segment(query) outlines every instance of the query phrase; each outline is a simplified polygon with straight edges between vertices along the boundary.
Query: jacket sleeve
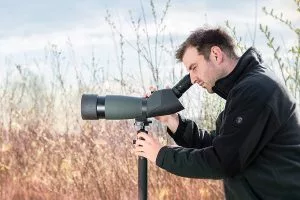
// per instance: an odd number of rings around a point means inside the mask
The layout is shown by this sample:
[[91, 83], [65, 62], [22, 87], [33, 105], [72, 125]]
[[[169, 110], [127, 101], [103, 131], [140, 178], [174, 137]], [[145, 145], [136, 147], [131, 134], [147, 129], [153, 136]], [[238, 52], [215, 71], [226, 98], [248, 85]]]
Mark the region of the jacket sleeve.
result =
[[[179, 125], [175, 133], [172, 133], [170, 129], [168, 128], [167, 130], [168, 134], [172, 137], [176, 144], [183, 147], [192, 148], [198, 148], [198, 149], [206, 147], [211, 146], [213, 140], [216, 135], [216, 130], [211, 131], [209, 132], [203, 129], [198, 129], [196, 123], [188, 119], [184, 119], [179, 114]], [[219, 116], [216, 122], [216, 127], [220, 127], [219, 126], [221, 120], [222, 112]]]
[[231, 100], [227, 101], [222, 126], [219, 133], [212, 142], [212, 146], [201, 149], [190, 149], [182, 147], [163, 147], [159, 152], [155, 163], [160, 167], [174, 174], [185, 177], [202, 178], [210, 178], [214, 179], [234, 176], [239, 172], [243, 171], [257, 156], [264, 146], [272, 137], [277, 128], [277, 120], [271, 109], [266, 105], [270, 94], [254, 85], [248, 85], [248, 87], [242, 89], [238, 89], [232, 92]]

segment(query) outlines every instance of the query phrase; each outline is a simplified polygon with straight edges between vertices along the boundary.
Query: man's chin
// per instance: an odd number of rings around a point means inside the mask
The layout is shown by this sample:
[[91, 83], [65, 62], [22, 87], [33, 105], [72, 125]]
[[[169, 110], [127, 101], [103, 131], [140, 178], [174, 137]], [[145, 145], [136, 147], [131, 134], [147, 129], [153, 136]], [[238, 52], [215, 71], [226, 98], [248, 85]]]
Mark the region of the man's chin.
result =
[[208, 93], [213, 94], [215, 92], [211, 89], [204, 88], [206, 89]]
[[213, 88], [206, 88], [204, 85], [204, 87], [200, 85], [199, 86], [203, 89], [205, 89], [208, 93], [213, 94], [215, 92], [211, 89]]

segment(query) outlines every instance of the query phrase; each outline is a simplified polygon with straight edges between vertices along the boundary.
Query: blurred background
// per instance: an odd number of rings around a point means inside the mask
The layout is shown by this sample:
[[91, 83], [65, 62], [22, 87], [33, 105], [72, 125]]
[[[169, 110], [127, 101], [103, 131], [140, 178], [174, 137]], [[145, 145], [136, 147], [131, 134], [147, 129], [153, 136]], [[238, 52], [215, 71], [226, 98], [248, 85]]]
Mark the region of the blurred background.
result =
[[[151, 85], [161, 89], [175, 84], [187, 73], [183, 65], [174, 59], [176, 49], [192, 31], [201, 26], [222, 26], [236, 39], [239, 56], [252, 45], [261, 52], [266, 65], [277, 73], [299, 106], [300, 98], [300, 0], [292, 0], [211, 1], [173, 0], [140, 0], [124, 1], [116, 0], [88, 1], [70, 0], [60, 1], [56, 0], [46, 1], [31, 0], [27, 1], [13, 0], [0, 2], [0, 195], [0, 199], [32, 199], [37, 200], [60, 199], [64, 200], [75, 199], [137, 199], [137, 158], [132, 152], [132, 141], [135, 137], [136, 131], [133, 120], [113, 121], [82, 121], [80, 114], [80, 101], [82, 93], [94, 93], [100, 95], [116, 94], [142, 97]], [[212, 180], [186, 179], [168, 173], [149, 163], [148, 199], [224, 199], [224, 194], [221, 180]], [[216, 95], [208, 95], [203, 89], [193, 86], [182, 96], [181, 101], [186, 109], [180, 113], [196, 121], [201, 128], [213, 130], [215, 126], [214, 122], [218, 114], [224, 107], [224, 101]], [[175, 144], [166, 133], [166, 129], [154, 120], [149, 129], [164, 144]]]

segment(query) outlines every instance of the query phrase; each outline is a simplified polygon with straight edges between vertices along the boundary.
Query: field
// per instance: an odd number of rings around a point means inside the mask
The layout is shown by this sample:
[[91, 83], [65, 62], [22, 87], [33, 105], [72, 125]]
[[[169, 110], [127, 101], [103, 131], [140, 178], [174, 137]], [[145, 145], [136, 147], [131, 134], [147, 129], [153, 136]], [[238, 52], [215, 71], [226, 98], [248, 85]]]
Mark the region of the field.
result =
[[[37, 123], [22, 125], [14, 124], [10, 130], [1, 129], [1, 139], [7, 138], [6, 142], [2, 144], [1, 148], [0, 179], [1, 199], [6, 200], [10, 199], [15, 200], [21, 199], [28, 200], [48, 200], [52, 199], [69, 200], [80, 199], [84, 200], [101, 199], [137, 199], [137, 158], [132, 152], [132, 139], [134, 139], [136, 132], [132, 121], [98, 121], [94, 123], [86, 122], [82, 124], [80, 134], [60, 134], [52, 130], [46, 122], [41, 121]], [[175, 176], [149, 163], [148, 168], [148, 193], [149, 199], [179, 199], [223, 199], [223, 190], [221, 181], [189, 179]], [[166, 137], [160, 137], [162, 142], [167, 143]]]

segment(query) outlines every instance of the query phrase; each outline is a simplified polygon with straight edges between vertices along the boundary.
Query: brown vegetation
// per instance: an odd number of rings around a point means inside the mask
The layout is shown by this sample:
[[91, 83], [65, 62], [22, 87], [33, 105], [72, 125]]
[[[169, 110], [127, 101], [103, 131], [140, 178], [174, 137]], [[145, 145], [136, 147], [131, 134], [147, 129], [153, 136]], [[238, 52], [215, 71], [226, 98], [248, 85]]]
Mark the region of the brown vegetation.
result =
[[[5, 135], [10, 139], [1, 145], [0, 187], [1, 191], [1, 200], [11, 199], [15, 200], [20, 199], [41, 200], [60, 199], [64, 200], [75, 199], [137, 199], [137, 158], [132, 152], [132, 140], [135, 136], [134, 124], [129, 121], [102, 121], [93, 123], [87, 122], [83, 123], [80, 134], [70, 134], [66, 135], [55, 132], [45, 123], [41, 123], [37, 125], [31, 124], [16, 125], [11, 129], [9, 133], [4, 129], [1, 130], [1, 139]], [[218, 181], [189, 179], [178, 177], [162, 170], [150, 163], [148, 169], [148, 191], [149, 199], [196, 199], [221, 199], [223, 196], [222, 184]]]

